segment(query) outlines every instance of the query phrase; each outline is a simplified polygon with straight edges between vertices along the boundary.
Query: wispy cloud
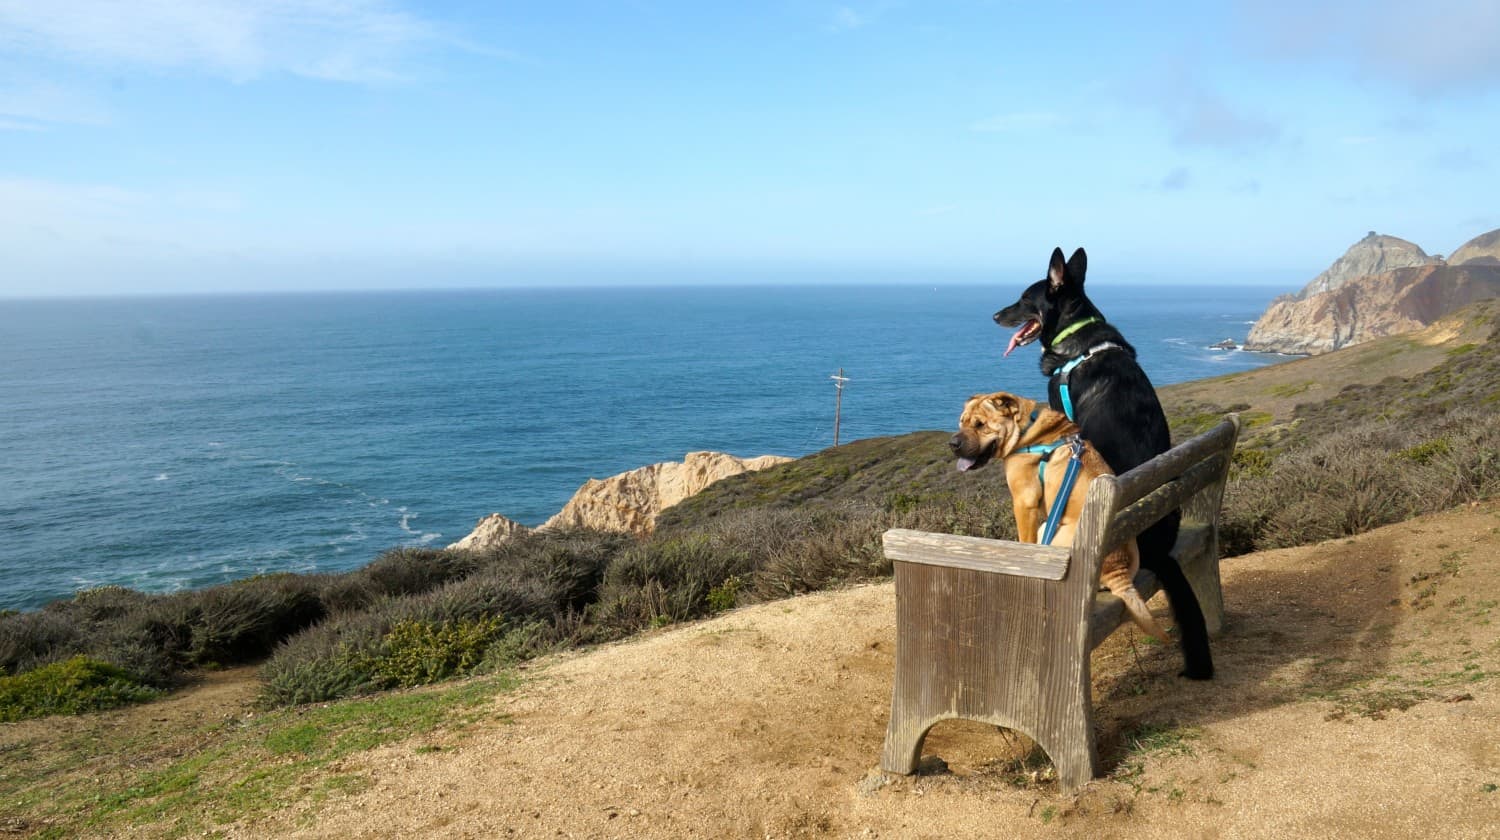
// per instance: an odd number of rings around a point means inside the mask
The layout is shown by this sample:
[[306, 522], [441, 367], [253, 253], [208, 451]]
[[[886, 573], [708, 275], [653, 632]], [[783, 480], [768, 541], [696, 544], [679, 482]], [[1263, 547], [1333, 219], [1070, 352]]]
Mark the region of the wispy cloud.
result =
[[12, 131], [31, 132], [44, 130], [44, 126], [34, 122], [27, 121], [4, 117], [0, 117], [0, 131]]
[[1343, 64], [1359, 77], [1382, 80], [1419, 95], [1433, 97], [1492, 91], [1500, 78], [1500, 5], [1492, 0], [1431, 0], [1421, 4], [1398, 0], [1326, 0], [1317, 4], [1298, 0], [1240, 0], [1239, 15], [1242, 25], [1236, 28], [1255, 45], [1271, 55], [1300, 62]]
[[830, 28], [836, 31], [843, 31], [861, 28], [869, 23], [869, 18], [865, 15], [848, 6], [839, 6], [833, 10], [829, 24]]
[[1431, 157], [1431, 164], [1436, 168], [1452, 172], [1467, 172], [1485, 168], [1485, 164], [1478, 154], [1470, 147], [1461, 147], [1441, 151]]
[[927, 218], [931, 218], [949, 215], [959, 210], [961, 205], [951, 203], [945, 204], [928, 206], [919, 209], [916, 214], [921, 217]]
[[436, 25], [381, 0], [137, 0], [125, 4], [109, 0], [0, 0], [0, 50], [108, 66], [139, 66], [163, 69], [195, 69], [241, 82], [281, 73], [333, 81], [369, 83], [401, 78], [401, 61], [412, 49], [442, 38]]
[[13, 81], [8, 84], [0, 84], [0, 130], [40, 131], [57, 124], [90, 125], [105, 125], [112, 121], [108, 108], [86, 95], [49, 82], [31, 81]]
[[1191, 173], [1187, 167], [1180, 166], [1173, 169], [1164, 176], [1158, 186], [1163, 192], [1172, 192], [1184, 190], [1189, 186], [1192, 180]]
[[1281, 128], [1269, 119], [1256, 115], [1236, 106], [1220, 95], [1205, 88], [1189, 83], [1183, 91], [1168, 100], [1164, 110], [1171, 125], [1172, 140], [1182, 146], [1206, 147], [1241, 152], [1255, 150], [1269, 145], [1280, 137]]
[[1049, 112], [1017, 112], [1005, 114], [1000, 114], [976, 121], [969, 127], [973, 131], [983, 133], [1005, 133], [1035, 131], [1056, 128], [1064, 122], [1060, 114]]

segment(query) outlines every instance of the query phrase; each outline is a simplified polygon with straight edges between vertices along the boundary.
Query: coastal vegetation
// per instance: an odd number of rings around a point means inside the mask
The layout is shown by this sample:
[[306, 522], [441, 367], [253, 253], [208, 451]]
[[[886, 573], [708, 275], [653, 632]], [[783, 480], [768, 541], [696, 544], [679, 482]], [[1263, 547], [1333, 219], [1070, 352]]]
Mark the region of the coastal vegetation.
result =
[[[335, 575], [267, 575], [201, 590], [159, 595], [110, 586], [88, 590], [37, 611], [0, 616], [0, 720], [108, 707], [155, 697], [195, 670], [261, 662], [262, 703], [269, 707], [302, 704], [427, 683], [460, 675], [501, 671], [544, 652], [598, 643], [739, 606], [888, 575], [878, 539], [886, 528], [903, 527], [1000, 538], [1015, 536], [1002, 470], [963, 474], [953, 470], [944, 431], [856, 441], [772, 468], [728, 478], [663, 513], [655, 533], [646, 539], [582, 530], [531, 533], [484, 551], [396, 548], [356, 571]], [[1500, 353], [1472, 336], [1500, 324], [1500, 307], [1484, 306], [1455, 316], [1468, 321], [1431, 368], [1408, 376], [1360, 377], [1331, 395], [1306, 383], [1331, 381], [1307, 364], [1337, 364], [1338, 354], [1162, 390], [1176, 438], [1186, 437], [1231, 409], [1242, 412], [1248, 427], [1228, 483], [1222, 522], [1225, 555], [1341, 537], [1493, 495], [1500, 489], [1500, 424], [1492, 405], [1500, 391]], [[1293, 387], [1276, 370], [1300, 365]], [[1362, 356], [1382, 365], [1377, 341]], [[1322, 396], [1285, 408], [1286, 399]]]

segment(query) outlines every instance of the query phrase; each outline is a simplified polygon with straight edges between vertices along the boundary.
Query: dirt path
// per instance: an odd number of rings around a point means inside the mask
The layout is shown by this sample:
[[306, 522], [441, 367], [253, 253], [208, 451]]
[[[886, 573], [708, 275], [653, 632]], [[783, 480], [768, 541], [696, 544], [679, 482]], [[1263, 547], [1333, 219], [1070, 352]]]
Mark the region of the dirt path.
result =
[[890, 585], [876, 585], [739, 610], [710, 621], [547, 663], [520, 690], [498, 699], [483, 725], [365, 754], [339, 771], [367, 774], [371, 787], [314, 814], [292, 806], [267, 823], [235, 828], [239, 836], [374, 837], [1011, 837], [1035, 834], [1100, 837], [1494, 837], [1500, 834], [1500, 548], [1500, 505], [1490, 503], [1376, 531], [1356, 539], [1232, 559], [1223, 568], [1231, 627], [1215, 647], [1221, 677], [1207, 685], [1178, 680], [1176, 651], [1131, 642], [1130, 630], [1118, 633], [1094, 655], [1095, 690], [1107, 776], [1072, 798], [1014, 766], [1027, 747], [992, 728], [950, 721], [935, 728], [923, 752], [943, 758], [950, 769], [921, 777], [889, 779], [874, 771], [888, 716], [895, 599]]

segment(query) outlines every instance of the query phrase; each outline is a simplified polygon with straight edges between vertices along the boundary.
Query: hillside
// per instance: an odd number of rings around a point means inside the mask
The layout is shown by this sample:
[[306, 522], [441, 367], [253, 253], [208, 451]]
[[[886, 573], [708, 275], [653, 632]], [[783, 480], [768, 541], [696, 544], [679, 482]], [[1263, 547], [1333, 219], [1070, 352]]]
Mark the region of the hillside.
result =
[[499, 696], [474, 725], [383, 748], [341, 767], [370, 787], [320, 812], [314, 822], [298, 807], [230, 833], [332, 838], [361, 836], [902, 837], [1022, 837], [1047, 827], [1060, 836], [1479, 838], [1500, 823], [1500, 745], [1483, 734], [1500, 727], [1500, 613], [1500, 506], [1489, 504], [1382, 530], [1349, 541], [1239, 558], [1224, 567], [1229, 628], [1215, 646], [1221, 676], [1206, 685], [1177, 680], [1175, 652], [1118, 633], [1095, 655], [1094, 690], [1107, 776], [1075, 797], [1060, 796], [1053, 781], [1032, 781], [1026, 742], [988, 727], [949, 721], [936, 727], [923, 752], [946, 761], [947, 770], [913, 778], [885, 778], [875, 769], [888, 715], [895, 604], [891, 585], [880, 584], [737, 611], [710, 621], [549, 664], [515, 692]]
[[1105, 776], [1076, 796], [1061, 796], [1027, 742], [989, 727], [949, 721], [935, 727], [924, 751], [934, 772], [913, 778], [883, 777], [876, 768], [888, 713], [893, 645], [894, 590], [886, 582], [746, 608], [623, 643], [538, 661], [516, 683], [483, 679], [386, 697], [265, 714], [247, 706], [251, 694], [233, 673], [212, 676], [202, 688], [161, 703], [67, 721], [31, 721], [0, 728], [1, 789], [30, 790], [28, 808], [0, 818], [0, 830], [20, 836], [429, 837], [1004, 837], [1480, 837], [1500, 823], [1500, 749], [1486, 734], [1500, 728], [1500, 505], [1491, 501], [1331, 543], [1237, 557], [1223, 565], [1228, 627], [1214, 645], [1220, 675], [1210, 684], [1178, 680], [1176, 652], [1120, 631], [1093, 656], [1094, 695]]

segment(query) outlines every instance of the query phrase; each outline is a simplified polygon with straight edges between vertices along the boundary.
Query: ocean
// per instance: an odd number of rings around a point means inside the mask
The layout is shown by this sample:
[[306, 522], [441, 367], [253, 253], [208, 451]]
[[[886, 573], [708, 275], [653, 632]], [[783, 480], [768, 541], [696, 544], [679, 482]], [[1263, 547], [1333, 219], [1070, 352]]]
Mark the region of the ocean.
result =
[[[493, 511], [534, 526], [555, 513], [582, 482], [707, 448], [739, 455], [805, 455], [833, 443], [836, 371], [843, 368], [842, 440], [950, 427], [968, 394], [1003, 389], [1045, 399], [1036, 344], [1001, 359], [1008, 335], [989, 316], [1020, 289], [968, 286], [603, 288], [31, 300], [0, 300], [0, 609], [30, 609], [89, 587], [112, 584], [157, 592], [204, 586], [271, 571], [332, 572], [356, 568], [394, 545], [446, 545]], [[1090, 295], [1132, 342], [1157, 385], [1258, 367], [1279, 357], [1208, 348], [1225, 337], [1240, 341], [1275, 292], [1271, 287], [1099, 286]]]

